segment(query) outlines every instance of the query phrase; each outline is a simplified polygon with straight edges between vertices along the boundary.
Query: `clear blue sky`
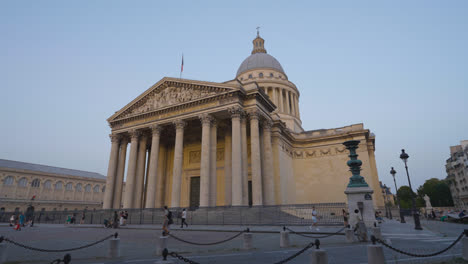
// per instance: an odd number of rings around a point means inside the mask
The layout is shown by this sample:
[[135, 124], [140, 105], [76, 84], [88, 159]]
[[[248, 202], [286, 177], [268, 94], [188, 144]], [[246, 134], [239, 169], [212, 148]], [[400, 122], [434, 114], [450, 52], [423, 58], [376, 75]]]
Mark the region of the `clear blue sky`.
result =
[[444, 165], [449, 155], [449, 146], [459, 144], [460, 140], [468, 139], [468, 1], [462, 1], [289, 1], [211, 1], [0, 1], [0, 87], [1, 91], [0, 118], [0, 158], [106, 173], [110, 148], [109, 129], [106, 119], [164, 76], [178, 77], [182, 51], [185, 59], [184, 78], [219, 82], [233, 79], [239, 65], [250, 53], [256, 27], [260, 26], [268, 53], [276, 57], [301, 93], [300, 104], [303, 126], [307, 130], [339, 127], [360, 122], [376, 134], [376, 155], [380, 180], [394, 188], [389, 172], [392, 165], [396, 168], [398, 185], [407, 184], [403, 165], [399, 157], [401, 147], [410, 154], [409, 167], [415, 188], [431, 177], [442, 178], [446, 176]]

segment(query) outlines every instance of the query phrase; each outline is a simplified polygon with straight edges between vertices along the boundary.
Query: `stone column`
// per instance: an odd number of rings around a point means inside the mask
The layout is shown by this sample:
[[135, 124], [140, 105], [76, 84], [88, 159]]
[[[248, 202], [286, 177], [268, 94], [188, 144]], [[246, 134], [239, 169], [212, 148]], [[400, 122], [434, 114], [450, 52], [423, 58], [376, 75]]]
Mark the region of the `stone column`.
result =
[[156, 195], [156, 191], [158, 179], [157, 178], [162, 176], [157, 174], [158, 170], [159, 152], [160, 135], [161, 129], [160, 125], [155, 125], [151, 127], [152, 131], [152, 139], [150, 159], [147, 185], [146, 202], [145, 208], [155, 208]]
[[108, 170], [106, 182], [106, 189], [103, 202], [103, 209], [111, 209], [113, 205], [114, 187], [116, 175], [118, 161], [119, 151], [119, 145], [120, 137], [119, 135], [111, 134], [110, 137], [112, 142]]
[[143, 134], [140, 139], [138, 152], [137, 163], [136, 175], [135, 188], [134, 208], [142, 208], [142, 202], [144, 182], [146, 165], [147, 139], [148, 141], [147, 134]]
[[183, 149], [184, 129], [186, 125], [186, 122], [182, 120], [178, 120], [174, 122], [176, 129], [176, 134], [174, 154], [174, 158], [172, 186], [171, 203], [171, 207], [180, 207], [181, 186], [183, 167]]
[[164, 204], [166, 177], [166, 164], [167, 152], [166, 147], [162, 144], [160, 144], [159, 157], [157, 172], [157, 173], [156, 196], [155, 207], [157, 208], [161, 208]]
[[225, 188], [225, 205], [228, 206], [232, 204], [232, 152], [232, 148], [231, 131], [228, 131], [229, 127], [228, 127], [225, 132], [225, 143], [224, 164]]
[[201, 153], [200, 176], [200, 207], [206, 207], [210, 205], [209, 201], [210, 195], [210, 164], [211, 158], [210, 160], [211, 142], [211, 124], [213, 120], [211, 116], [207, 114], [199, 115], [202, 125], [202, 132]]
[[290, 92], [286, 90], [285, 93], [286, 91], [286, 111], [284, 111], [288, 114], [291, 114], [291, 103]]
[[260, 115], [257, 111], [253, 111], [249, 113], [250, 120], [251, 138], [251, 160], [252, 182], [252, 191], [253, 205], [263, 205], [262, 182], [262, 176], [260, 148], [259, 122]]
[[113, 208], [117, 209], [121, 208], [122, 198], [123, 185], [125, 169], [126, 157], [127, 147], [128, 143], [128, 139], [126, 138], [121, 139], [119, 157], [118, 165], [116, 181], [115, 186], [114, 195]]
[[282, 90], [283, 89], [279, 88], [279, 112], [284, 112], [283, 94]]
[[295, 97], [295, 94], [291, 92], [291, 100], [292, 112], [293, 116], [296, 116], [296, 108], [295, 99], [296, 101]]
[[273, 87], [273, 99], [272, 99], [274, 103], [277, 107], [277, 111], [278, 110], [278, 106], [279, 108], [278, 103], [277, 88], [275, 87]]
[[217, 124], [216, 120], [213, 120], [211, 128], [211, 132], [210, 137], [211, 137], [210, 148], [210, 178], [209, 182], [210, 188], [209, 192], [210, 196], [210, 201], [209, 205], [212, 206], [216, 206], [217, 202]]
[[242, 112], [241, 107], [230, 108], [229, 110], [231, 114], [232, 122], [232, 175], [232, 206], [238, 206], [242, 205], [243, 194], [242, 191], [242, 162], [241, 139], [241, 128], [240, 119]]
[[127, 175], [125, 190], [124, 204], [123, 208], [132, 208], [135, 194], [134, 191], [136, 176], [137, 150], [138, 152], [138, 140], [140, 132], [134, 130], [130, 132], [131, 138], [131, 146], [129, 160], [128, 162]]
[[299, 97], [297, 94], [296, 98], [296, 102], [295, 100], [296, 106], [296, 115], [299, 119], [300, 117], [299, 102]]
[[247, 135], [247, 122], [246, 117], [244, 112], [241, 116], [241, 137], [242, 165], [242, 187], [243, 201], [243, 205], [248, 205], [249, 200], [248, 197], [248, 156]]
[[263, 131], [263, 156], [264, 160], [263, 177], [263, 184], [264, 200], [265, 198], [264, 205], [274, 205], [275, 203], [274, 185], [273, 162], [273, 158], [271, 136], [271, 130], [272, 122], [269, 120], [265, 120], [262, 125]]

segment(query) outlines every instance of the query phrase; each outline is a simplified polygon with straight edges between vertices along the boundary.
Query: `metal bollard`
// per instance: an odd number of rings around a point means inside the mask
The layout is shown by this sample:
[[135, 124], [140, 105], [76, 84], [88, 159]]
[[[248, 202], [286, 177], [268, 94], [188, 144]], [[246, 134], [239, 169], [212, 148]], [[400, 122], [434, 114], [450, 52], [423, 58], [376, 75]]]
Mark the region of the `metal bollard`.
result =
[[380, 227], [373, 227], [372, 229], [372, 233], [377, 239], [381, 239], [382, 240], [381, 230]]
[[326, 251], [321, 249], [320, 248], [320, 242], [317, 238], [315, 241], [315, 243], [316, 249], [311, 252], [311, 264], [328, 264], [328, 255]]
[[355, 241], [354, 230], [350, 229], [346, 229], [345, 232], [345, 239], [347, 243], [353, 243]]
[[371, 237], [371, 239], [373, 244], [369, 245], [368, 246], [367, 250], [368, 260], [368, 264], [384, 264], [385, 262], [384, 254], [382, 245], [377, 245], [375, 244], [376, 240], [376, 238], [373, 234]]
[[[462, 257], [464, 260], [468, 260], [468, 237], [466, 236], [462, 238]], [[1, 252], [0, 255], [1, 257]]]
[[159, 239], [159, 244], [158, 242], [156, 246], [156, 250], [155, 254], [159, 256], [161, 256], [163, 254], [163, 250], [167, 247], [167, 242], [168, 236], [161, 236]]
[[171, 264], [175, 263], [175, 262], [171, 260], [167, 260], [168, 252], [167, 248], [164, 248], [162, 252], [163, 259], [161, 260], [157, 260], [159, 261], [154, 262], [154, 264]]
[[253, 248], [253, 234], [249, 232], [250, 233], [244, 233], [243, 236], [243, 249], [248, 250], [254, 249]]
[[3, 243], [3, 237], [0, 237], [0, 264], [6, 262], [7, 256], [7, 245], [4, 241]]
[[289, 233], [288, 231], [281, 231], [280, 234], [280, 247], [283, 248], [288, 247], [290, 246]]

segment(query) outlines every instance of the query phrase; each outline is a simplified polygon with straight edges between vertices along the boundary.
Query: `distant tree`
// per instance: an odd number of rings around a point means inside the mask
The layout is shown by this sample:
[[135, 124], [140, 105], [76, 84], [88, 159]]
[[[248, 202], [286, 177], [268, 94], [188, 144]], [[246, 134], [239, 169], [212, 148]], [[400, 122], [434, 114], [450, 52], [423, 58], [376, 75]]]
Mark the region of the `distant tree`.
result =
[[438, 207], [453, 206], [453, 202], [451, 194], [449, 185], [445, 180], [441, 180], [436, 178], [432, 178], [428, 180], [422, 185], [418, 189], [418, 197], [423, 201], [424, 207], [425, 205], [423, 198], [426, 193], [430, 198], [430, 200], [433, 207]]
[[413, 195], [409, 186], [402, 186], [398, 189], [397, 193], [399, 200], [400, 198], [401, 207], [407, 209], [408, 209], [412, 208], [412, 204], [411, 197]]

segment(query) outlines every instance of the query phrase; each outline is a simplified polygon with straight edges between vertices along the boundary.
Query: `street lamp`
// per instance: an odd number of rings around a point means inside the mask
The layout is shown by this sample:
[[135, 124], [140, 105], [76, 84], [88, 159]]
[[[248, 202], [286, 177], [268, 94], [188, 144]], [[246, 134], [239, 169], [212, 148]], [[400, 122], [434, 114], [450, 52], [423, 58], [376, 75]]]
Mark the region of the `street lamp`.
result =
[[396, 182], [395, 177], [396, 172], [392, 166], [391, 169], [390, 173], [393, 177], [395, 186], [395, 190], [397, 199], [397, 201], [399, 209], [400, 217], [400, 222], [402, 223], [406, 223], [404, 218], [404, 214], [402, 212], [401, 206], [397, 191], [398, 191]]
[[400, 159], [402, 159], [405, 165], [406, 172], [410, 189], [411, 191], [412, 204], [412, 208], [415, 225], [415, 229], [418, 230], [422, 230], [421, 224], [420, 223], [419, 214], [416, 210], [415, 194], [414, 193], [412, 188], [410, 179], [408, 171], [407, 160], [409, 157], [409, 156], [405, 151], [403, 148], [400, 157]]

